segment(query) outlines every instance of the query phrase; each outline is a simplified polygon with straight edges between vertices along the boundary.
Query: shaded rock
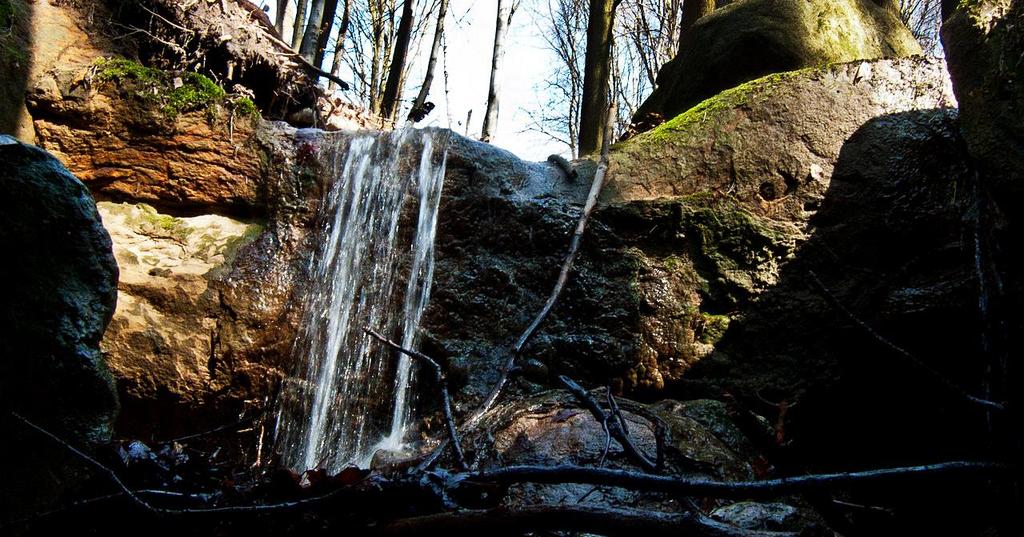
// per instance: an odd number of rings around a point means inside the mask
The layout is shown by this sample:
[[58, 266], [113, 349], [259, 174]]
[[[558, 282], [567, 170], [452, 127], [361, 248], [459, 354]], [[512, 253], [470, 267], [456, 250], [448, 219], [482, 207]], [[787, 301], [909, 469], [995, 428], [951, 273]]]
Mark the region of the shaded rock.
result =
[[1002, 0], [972, 0], [959, 2], [957, 8], [942, 26], [942, 41], [960, 108], [960, 118], [966, 141], [972, 155], [981, 161], [990, 182], [1000, 188], [1020, 192], [1024, 183], [1024, 123], [1020, 120], [1024, 112], [1024, 63], [1018, 60], [1024, 52], [1024, 33], [1020, 30], [1024, 22], [1024, 6], [1020, 1]]
[[[639, 471], [639, 467], [613, 438], [609, 443], [603, 426], [566, 391], [552, 391], [501, 404], [485, 415], [479, 425], [463, 444], [471, 447], [468, 455], [482, 468], [519, 464], [548, 466], [563, 464], [601, 466]], [[620, 398], [618, 401], [635, 445], [653, 460], [657, 452], [653, 425], [646, 416], [652, 415], [664, 421], [667, 426], [666, 474], [729, 480], [750, 479], [751, 472], [748, 460], [727, 448], [709, 429], [683, 416]], [[614, 488], [571, 484], [545, 485], [524, 484], [513, 486], [509, 494], [511, 505], [534, 505], [540, 502], [549, 503], [578, 502], [582, 504], [610, 507], [647, 507], [676, 511], [686, 507], [678, 498]], [[603, 389], [594, 392], [595, 399], [604, 400]], [[730, 424], [726, 421], [719, 425], [727, 428]]]
[[[113, 382], [99, 351], [100, 339], [112, 315], [117, 297], [116, 285], [118, 272], [111, 249], [110, 237], [102, 225], [93, 200], [85, 186], [46, 152], [4, 136], [0, 138], [0, 224], [0, 245], [15, 258], [0, 267], [0, 279], [8, 284], [0, 309], [0, 357], [4, 373], [0, 377], [0, 406], [4, 412], [5, 451], [0, 460], [4, 470], [3, 515], [34, 505], [66, 486], [81, 469], [67, 462], [67, 454], [50, 441], [11, 419], [9, 412], [16, 411], [85, 450], [109, 439], [118, 404]], [[17, 486], [31, 482], [35, 486], [28, 488]]]
[[[659, 390], [678, 382], [689, 368], [709, 355], [752, 300], [778, 283], [780, 271], [806, 238], [808, 222], [822, 203], [843, 144], [862, 124], [882, 114], [939, 107], [954, 101], [940, 61], [907, 59], [852, 63], [770, 77], [730, 91], [659, 128], [613, 147], [608, 182], [565, 295], [526, 353], [540, 359], [559, 372], [596, 379], [614, 378], [625, 390]], [[480, 177], [474, 183], [448, 182], [439, 220], [436, 289], [424, 323], [430, 347], [465, 368], [474, 365], [466, 390], [476, 393], [486, 390], [503, 358], [495, 354], [493, 342], [512, 341], [545, 299], [556, 277], [584, 193], [578, 183], [534, 174], [535, 179], [506, 182], [507, 191]], [[463, 161], [453, 149], [449, 161], [450, 175], [462, 173]], [[488, 162], [479, 153], [472, 162]]]
[[659, 73], [655, 90], [634, 114], [631, 132], [642, 132], [670, 119], [719, 92], [765, 75], [854, 60], [901, 57], [922, 54], [920, 46], [895, 12], [873, 0], [825, 0], [803, 1], [777, 0], [747, 0], [732, 3], [699, 20], [684, 36], [679, 55], [665, 65]]
[[820, 521], [816, 514], [784, 503], [761, 503], [748, 501], [736, 503], [718, 508], [711, 512], [711, 517], [736, 527], [749, 530], [784, 531], [798, 532], [803, 536], [830, 536], [835, 534], [827, 529]]

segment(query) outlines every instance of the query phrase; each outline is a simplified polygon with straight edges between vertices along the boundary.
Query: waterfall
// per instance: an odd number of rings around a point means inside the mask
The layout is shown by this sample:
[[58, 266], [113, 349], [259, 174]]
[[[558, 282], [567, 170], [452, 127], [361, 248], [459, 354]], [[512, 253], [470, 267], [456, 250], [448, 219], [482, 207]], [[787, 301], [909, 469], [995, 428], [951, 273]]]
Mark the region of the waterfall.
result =
[[[351, 464], [367, 467], [376, 449], [401, 450], [412, 418], [413, 365], [408, 357], [396, 358], [394, 352], [372, 340], [363, 330], [369, 327], [400, 339], [404, 348], [414, 347], [419, 321], [428, 302], [433, 271], [434, 238], [445, 169], [446, 149], [435, 155], [435, 140], [447, 140], [441, 132], [404, 129], [388, 133], [342, 138], [320, 152], [331, 160], [324, 163], [333, 180], [321, 203], [320, 244], [310, 262], [311, 281], [307, 293], [302, 327], [294, 348], [297, 374], [282, 383], [274, 439], [284, 465], [298, 471], [321, 468], [336, 472]], [[419, 201], [414, 230], [405, 206], [411, 198]], [[407, 279], [402, 292], [401, 278]]]

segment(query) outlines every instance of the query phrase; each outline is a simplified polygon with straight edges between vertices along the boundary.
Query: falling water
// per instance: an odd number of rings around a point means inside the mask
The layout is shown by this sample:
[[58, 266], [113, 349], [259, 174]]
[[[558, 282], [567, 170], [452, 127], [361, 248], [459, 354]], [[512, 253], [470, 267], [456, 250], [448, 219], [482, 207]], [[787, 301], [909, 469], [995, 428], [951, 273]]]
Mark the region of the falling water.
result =
[[[445, 150], [435, 164], [434, 142], [444, 134], [406, 129], [386, 134], [357, 136], [346, 145], [343, 139], [322, 153], [332, 155], [327, 167], [335, 177], [322, 202], [322, 242], [311, 262], [311, 277], [302, 331], [295, 347], [295, 359], [300, 365], [296, 377], [284, 380], [276, 426], [276, 443], [285, 465], [298, 471], [319, 468], [336, 471], [351, 463], [366, 466], [376, 449], [400, 450], [411, 420], [413, 365], [405, 355], [396, 361], [394, 353], [373, 341], [363, 330], [369, 327], [401, 339], [404, 348], [414, 347], [418, 324], [429, 298], [433, 269], [434, 236], [445, 169]], [[410, 198], [419, 200], [415, 231], [403, 216], [403, 209]], [[407, 277], [403, 295], [399, 281]]]

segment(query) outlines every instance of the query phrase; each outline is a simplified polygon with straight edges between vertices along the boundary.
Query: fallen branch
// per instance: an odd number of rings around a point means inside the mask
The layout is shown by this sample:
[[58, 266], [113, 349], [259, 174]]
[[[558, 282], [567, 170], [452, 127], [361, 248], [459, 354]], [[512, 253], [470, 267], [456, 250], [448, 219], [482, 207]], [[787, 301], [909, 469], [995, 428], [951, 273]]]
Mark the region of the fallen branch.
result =
[[530, 324], [522, 333], [517, 340], [503, 367], [501, 376], [480, 407], [465, 423], [463, 427], [472, 428], [496, 402], [507, 382], [516, 360], [525, 346], [532, 338], [542, 323], [546, 320], [563, 291], [577, 255], [589, 220], [604, 185], [609, 163], [609, 142], [614, 127], [615, 105], [613, 102], [606, 117], [608, 117], [600, 161], [581, 215], [572, 238], [557, 280], [546, 302]]
[[578, 384], [565, 375], [560, 375], [559, 379], [584, 407], [586, 407], [598, 422], [605, 423], [611, 436], [621, 445], [626, 453], [638, 462], [640, 466], [649, 472], [660, 472], [659, 466], [653, 462], [633, 443], [632, 439], [624, 427], [621, 414], [609, 416], [589, 393]]
[[797, 533], [748, 530], [721, 523], [696, 512], [671, 513], [630, 509], [603, 508], [583, 506], [560, 505], [556, 506], [535, 506], [450, 512], [397, 520], [382, 527], [380, 533], [385, 535], [422, 534], [439, 534], [449, 536], [476, 536], [484, 532], [506, 535], [540, 531], [569, 531], [614, 536], [671, 536], [688, 535], [704, 537], [796, 537]]
[[990, 410], [1005, 411], [1007, 407], [1000, 403], [973, 396], [964, 389], [909, 352], [881, 335], [842, 304], [839, 300], [822, 282], [814, 271], [808, 271], [811, 280], [829, 302], [852, 322], [879, 343], [927, 375], [938, 384], [970, 403], [984, 407]]
[[430, 366], [434, 373], [441, 394], [445, 419], [449, 438], [461, 469], [466, 470], [468, 466], [459, 440], [458, 433], [451, 407], [451, 400], [447, 385], [446, 377], [439, 363], [430, 357], [418, 351], [406, 349], [371, 329], [367, 328], [364, 332], [397, 351]]
[[856, 484], [884, 482], [903, 478], [957, 474], [988, 478], [1016, 478], [1016, 470], [1004, 464], [985, 462], [955, 461], [935, 464], [851, 472], [806, 475], [763, 480], [730, 482], [699, 478], [685, 478], [641, 473], [622, 470], [573, 466], [539, 466], [521, 465], [450, 475], [449, 487], [456, 488], [465, 484], [500, 484], [531, 483], [554, 484], [571, 483], [620, 487], [638, 491], [660, 492], [688, 496], [741, 499], [755, 497], [780, 496], [813, 490], [836, 488]]

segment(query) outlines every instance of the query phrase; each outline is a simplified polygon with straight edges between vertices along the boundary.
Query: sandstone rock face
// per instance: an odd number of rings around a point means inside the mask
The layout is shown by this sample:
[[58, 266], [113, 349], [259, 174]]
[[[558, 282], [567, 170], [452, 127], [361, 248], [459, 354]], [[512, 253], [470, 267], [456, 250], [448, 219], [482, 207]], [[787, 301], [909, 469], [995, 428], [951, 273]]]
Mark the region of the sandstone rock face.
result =
[[922, 54], [920, 46], [896, 14], [873, 0], [824, 0], [802, 1], [776, 0], [745, 0], [732, 3], [699, 20], [687, 34], [679, 55], [664, 66], [658, 76], [657, 88], [634, 115], [632, 131], [642, 132], [687, 110], [701, 101], [727, 89], [768, 74], [855, 60], [899, 57]]
[[217, 104], [194, 113], [180, 114], [172, 118], [160, 105], [135, 97], [139, 84], [128, 78], [103, 78], [102, 64], [64, 68], [46, 73], [48, 78], [30, 89], [27, 98], [39, 145], [54, 153], [101, 198], [134, 201], [194, 211], [201, 210], [251, 214], [263, 208], [258, 187], [261, 176], [261, 157], [255, 137], [253, 120]]
[[1024, 36], [1020, 30], [1024, 20], [1024, 4], [1007, 0], [972, 0], [959, 2], [957, 9], [943, 24], [942, 39], [961, 113], [960, 117], [971, 154], [980, 160], [991, 182], [1001, 188], [1009, 188], [1019, 194], [1024, 183], [1024, 124], [1021, 120], [1024, 107], [1024, 63], [1006, 58], [1019, 58], [1024, 52]]
[[[227, 315], [221, 292], [235, 257], [261, 232], [261, 226], [216, 215], [178, 218], [160, 213], [148, 205], [100, 202], [99, 209], [114, 244], [114, 253], [120, 269], [118, 306], [102, 343], [102, 348], [112, 372], [119, 380], [119, 390], [127, 408], [124, 422], [149, 423], [153, 428], [168, 431], [179, 407], [197, 409], [211, 404], [212, 394], [217, 393], [222, 399], [239, 398], [245, 384], [260, 384], [268, 376], [257, 364], [235, 363], [226, 358], [239, 342], [225, 335], [236, 331], [220, 328]], [[211, 413], [220, 414], [225, 409], [207, 408]]]
[[[0, 358], [4, 370], [0, 378], [0, 404], [3, 408], [6, 440], [12, 446], [0, 462], [4, 469], [3, 515], [39, 500], [21, 495], [23, 490], [33, 490], [43, 497], [69, 476], [64, 455], [53, 456], [60, 448], [11, 419], [8, 412], [16, 411], [79, 446], [88, 448], [109, 439], [118, 406], [113, 380], [104, 365], [98, 345], [115, 307], [118, 270], [112, 254], [110, 237], [101, 224], [94, 202], [86, 187], [46, 152], [3, 135], [0, 139], [0, 191], [0, 245], [14, 257], [0, 268], [0, 276], [8, 285], [0, 310]], [[40, 486], [21, 490], [11, 484], [30, 479]]]

